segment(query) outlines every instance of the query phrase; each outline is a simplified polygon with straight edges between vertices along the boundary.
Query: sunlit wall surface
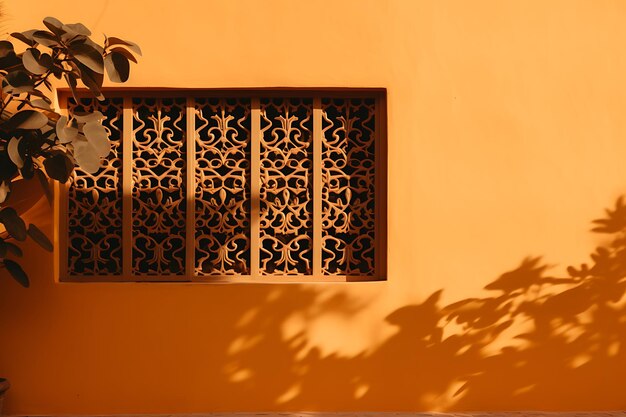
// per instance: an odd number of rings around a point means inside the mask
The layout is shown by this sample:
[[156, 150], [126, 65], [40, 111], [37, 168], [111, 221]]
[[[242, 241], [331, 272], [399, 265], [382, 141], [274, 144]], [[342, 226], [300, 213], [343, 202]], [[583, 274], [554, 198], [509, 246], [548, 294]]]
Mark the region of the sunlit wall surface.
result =
[[[542, 410], [601, 410], [626, 408], [626, 313], [624, 302], [626, 266], [625, 209], [617, 199], [626, 192], [626, 4], [614, 1], [419, 1], [318, 0], [314, 1], [43, 1], [5, 1], [6, 31], [39, 28], [45, 15], [89, 26], [93, 32], [119, 36], [139, 43], [145, 55], [133, 70], [129, 86], [198, 88], [309, 87], [378, 87], [387, 88], [388, 126], [388, 281], [363, 283], [239, 285], [80, 283], [55, 283], [52, 255], [30, 245], [26, 265], [33, 285], [27, 291], [0, 272], [0, 374], [13, 382], [4, 410], [11, 414], [86, 414], [301, 410], [349, 411]], [[55, 221], [44, 197], [24, 190], [14, 196], [30, 219], [51, 235]]]

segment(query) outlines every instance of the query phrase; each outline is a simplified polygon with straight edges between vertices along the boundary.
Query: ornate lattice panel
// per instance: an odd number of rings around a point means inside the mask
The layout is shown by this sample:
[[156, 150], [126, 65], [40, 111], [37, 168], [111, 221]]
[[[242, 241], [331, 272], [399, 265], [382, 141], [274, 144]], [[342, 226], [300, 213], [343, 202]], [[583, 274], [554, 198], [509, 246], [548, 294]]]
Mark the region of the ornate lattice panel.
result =
[[132, 270], [134, 274], [163, 275], [184, 273], [186, 258], [185, 244], [186, 236], [186, 190], [185, 183], [186, 161], [186, 99], [143, 98], [133, 100], [133, 127], [132, 194], [133, 198], [132, 223], [133, 250], [132, 255]]
[[250, 99], [203, 98], [196, 100], [195, 107], [195, 271], [196, 275], [223, 275], [246, 274], [250, 266], [250, 168], [251, 106]]
[[261, 181], [260, 200], [261, 213], [260, 218], [260, 270], [262, 274], [299, 275], [311, 275], [312, 270], [312, 139], [313, 111], [311, 99], [278, 99], [261, 99], [261, 116], [260, 177]]
[[353, 94], [349, 91], [327, 93], [274, 91], [189, 92], [149, 92], [138, 94], [129, 91], [107, 94], [113, 97], [102, 102], [83, 98], [78, 104], [67, 98], [69, 113], [101, 111], [112, 143], [111, 153], [99, 172], [92, 176], [77, 170], [61, 199], [59, 216], [67, 215], [68, 222], [61, 222], [63, 280], [77, 281], [300, 281], [374, 280], [384, 278], [386, 242], [384, 126], [384, 95], [379, 91]]
[[73, 99], [68, 102], [69, 115], [100, 112], [104, 115], [103, 124], [108, 131], [111, 144], [111, 150], [108, 158], [96, 174], [89, 174], [79, 169], [75, 170], [70, 180], [68, 195], [68, 220], [67, 265], [68, 272], [73, 275], [122, 275], [122, 195], [121, 162], [122, 152], [121, 143], [123, 128], [123, 102], [121, 98], [110, 99], [100, 102], [95, 99], [85, 98], [76, 103]]
[[375, 272], [375, 138], [375, 118], [376, 112], [375, 99], [357, 99], [339, 98], [322, 100], [322, 113], [323, 117], [322, 132], [322, 262], [324, 274], [368, 275]]

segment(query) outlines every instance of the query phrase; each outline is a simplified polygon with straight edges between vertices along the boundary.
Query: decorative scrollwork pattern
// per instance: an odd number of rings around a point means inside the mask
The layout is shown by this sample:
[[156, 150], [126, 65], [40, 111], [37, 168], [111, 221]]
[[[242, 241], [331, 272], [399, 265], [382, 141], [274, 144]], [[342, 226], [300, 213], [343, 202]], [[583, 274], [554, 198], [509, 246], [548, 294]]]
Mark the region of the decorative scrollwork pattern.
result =
[[104, 116], [103, 124], [108, 132], [112, 150], [98, 172], [90, 175], [77, 167], [70, 179], [68, 195], [68, 253], [67, 266], [69, 275], [120, 275], [122, 271], [122, 195], [121, 144], [123, 128], [123, 100], [119, 98], [108, 99], [102, 102], [91, 98], [83, 98], [77, 103], [72, 99], [68, 99], [68, 110], [70, 114], [89, 113], [100, 111]]
[[376, 201], [378, 193], [385, 194], [385, 186], [377, 188], [377, 178], [383, 186], [385, 172], [377, 152], [386, 153], [384, 137], [378, 130], [384, 123], [378, 97], [350, 96], [339, 93], [291, 97], [268, 92], [266, 98], [255, 94], [206, 97], [198, 91], [198, 97], [170, 98], [150, 93], [136, 97], [112, 98], [99, 102], [94, 99], [68, 100], [68, 112], [75, 113], [101, 111], [112, 145], [109, 157], [94, 176], [77, 169], [70, 180], [68, 198], [67, 259], [63, 260], [70, 277], [110, 276], [105, 280], [113, 281], [136, 277], [140, 280], [245, 280], [295, 279], [285, 276], [329, 280], [378, 278], [385, 264], [385, 230], [379, 230], [385, 215], [384, 201]]
[[132, 197], [132, 238], [133, 244], [132, 271], [134, 275], [181, 275], [185, 273], [186, 254], [185, 249], [186, 229], [185, 225], [186, 213], [186, 188], [185, 184], [186, 166], [186, 99], [134, 98], [132, 102], [133, 124]]
[[342, 99], [322, 99], [322, 269], [324, 274], [367, 275], [374, 274], [375, 230], [375, 118], [375, 99]]
[[260, 198], [260, 273], [264, 275], [310, 275], [312, 268], [312, 99], [273, 98], [275, 99], [261, 99], [260, 177], [261, 181]]
[[195, 105], [195, 269], [196, 275], [231, 275], [248, 273], [250, 258], [250, 150], [251, 106], [250, 99], [197, 99]]

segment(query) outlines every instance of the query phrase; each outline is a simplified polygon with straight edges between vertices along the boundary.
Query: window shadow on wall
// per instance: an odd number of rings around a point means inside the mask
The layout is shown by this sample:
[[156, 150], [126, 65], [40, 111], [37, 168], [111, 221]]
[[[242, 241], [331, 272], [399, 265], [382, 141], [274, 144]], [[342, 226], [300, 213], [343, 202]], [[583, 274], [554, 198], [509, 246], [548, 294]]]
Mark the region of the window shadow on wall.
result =
[[[441, 289], [421, 303], [402, 307], [389, 314], [385, 319], [397, 332], [377, 347], [349, 357], [333, 354], [323, 354], [319, 349], [308, 347], [304, 336], [285, 338], [281, 329], [283, 319], [292, 313], [291, 308], [302, 309], [278, 297], [275, 302], [259, 307], [240, 330], [247, 339], [258, 341], [227, 356], [231, 376], [239, 374], [242, 378], [231, 382], [243, 390], [255, 390], [254, 394], [273, 399], [278, 408], [304, 410], [328, 409], [363, 410], [389, 409], [389, 404], [397, 404], [396, 410], [561, 409], [581, 410], [598, 409], [623, 409], [626, 405], [623, 389], [626, 384], [626, 311], [624, 306], [626, 287], [626, 206], [620, 197], [613, 209], [607, 210], [605, 217], [594, 221], [593, 232], [610, 238], [591, 254], [591, 262], [568, 267], [568, 276], [552, 276], [548, 265], [539, 257], [527, 257], [514, 269], [504, 273], [485, 287], [485, 296], [441, 305]], [[358, 314], [359, 306], [350, 312], [345, 299], [336, 299], [323, 309], [337, 309], [345, 314]]]

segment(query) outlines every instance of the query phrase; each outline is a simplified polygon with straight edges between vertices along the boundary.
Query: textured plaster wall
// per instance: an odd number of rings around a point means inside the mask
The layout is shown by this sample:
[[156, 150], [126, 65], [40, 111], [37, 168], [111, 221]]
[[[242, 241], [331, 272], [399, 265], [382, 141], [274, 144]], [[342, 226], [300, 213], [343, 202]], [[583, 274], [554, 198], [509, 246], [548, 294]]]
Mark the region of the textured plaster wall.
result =
[[[37, 28], [46, 15], [86, 24], [94, 33], [120, 36], [139, 43], [145, 53], [127, 85], [137, 87], [385, 87], [388, 92], [389, 183], [388, 282], [302, 285], [79, 284], [55, 282], [52, 256], [31, 245], [26, 266], [33, 286], [25, 291], [0, 271], [0, 374], [13, 381], [5, 411], [24, 414], [171, 413], [230, 411], [309, 411], [596, 410], [626, 409], [626, 321], [619, 286], [605, 310], [593, 304], [580, 313], [575, 307], [598, 299], [584, 295], [562, 299], [547, 313], [535, 304], [511, 319], [504, 304], [495, 309], [481, 306], [513, 291], [487, 292], [482, 287], [521, 265], [521, 279], [566, 275], [564, 267], [589, 261], [589, 254], [607, 238], [589, 231], [591, 222], [626, 191], [626, 3], [617, 1], [486, 1], [357, 0], [267, 1], [73, 1], [5, 1], [7, 31]], [[474, 318], [444, 326], [447, 305], [472, 298], [479, 299]], [[52, 234], [53, 215], [44, 200], [25, 202], [30, 218]], [[542, 256], [541, 261], [522, 263], [528, 256]], [[527, 294], [512, 301], [524, 307]], [[561, 287], [541, 290], [561, 295]]]

